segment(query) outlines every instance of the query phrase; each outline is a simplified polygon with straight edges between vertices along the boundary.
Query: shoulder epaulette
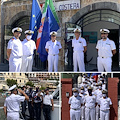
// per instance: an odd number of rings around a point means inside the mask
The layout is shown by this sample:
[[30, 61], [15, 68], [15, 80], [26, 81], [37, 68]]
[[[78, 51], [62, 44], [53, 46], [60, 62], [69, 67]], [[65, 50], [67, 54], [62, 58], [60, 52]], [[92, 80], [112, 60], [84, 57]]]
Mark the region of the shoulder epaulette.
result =
[[14, 40], [14, 38], [11, 38], [11, 40]]

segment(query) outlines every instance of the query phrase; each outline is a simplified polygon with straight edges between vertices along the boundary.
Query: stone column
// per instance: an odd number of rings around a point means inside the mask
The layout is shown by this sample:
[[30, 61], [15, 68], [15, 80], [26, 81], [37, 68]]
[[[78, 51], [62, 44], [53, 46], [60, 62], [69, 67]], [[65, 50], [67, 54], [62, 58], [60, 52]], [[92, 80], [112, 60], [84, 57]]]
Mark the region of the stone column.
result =
[[[61, 111], [62, 115], [61, 120], [70, 120], [69, 106], [68, 102], [69, 98], [72, 94], [72, 78], [63, 78], [61, 79], [62, 87], [62, 91], [61, 89], [62, 95], [61, 94], [62, 100], [62, 113]], [[66, 97], [66, 92], [69, 92], [69, 97]]]
[[112, 101], [113, 106], [111, 107], [110, 112], [110, 120], [118, 120], [118, 85], [119, 79], [117, 78], [108, 78], [108, 97], [110, 97]]

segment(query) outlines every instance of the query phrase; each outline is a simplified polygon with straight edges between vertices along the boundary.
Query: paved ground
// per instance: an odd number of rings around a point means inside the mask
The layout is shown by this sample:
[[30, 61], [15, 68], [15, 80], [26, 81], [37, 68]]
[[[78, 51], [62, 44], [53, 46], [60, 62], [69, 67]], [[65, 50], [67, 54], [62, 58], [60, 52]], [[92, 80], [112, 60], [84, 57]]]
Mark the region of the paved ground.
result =
[[[9, 70], [9, 64], [5, 63], [7, 64], [1, 63], [0, 64], [0, 71], [3, 72], [8, 72]], [[33, 67], [33, 71], [41, 71], [37, 68]]]
[[[93, 64], [87, 64], [85, 67], [86, 71], [92, 71], [96, 72], [97, 70], [97, 65]], [[2, 63], [0, 63], [0, 71], [3, 72], [8, 72], [9, 70], [9, 66], [6, 62], [6, 64]], [[43, 72], [47, 72], [47, 70], [42, 71], [39, 69], [35, 67], [34, 66], [32, 71], [34, 72], [36, 71], [39, 72], [37, 71]], [[111, 69], [114, 71], [119, 71], [119, 70], [118, 66], [114, 65], [114, 68]], [[60, 70], [60, 72], [61, 72], [61, 71]]]

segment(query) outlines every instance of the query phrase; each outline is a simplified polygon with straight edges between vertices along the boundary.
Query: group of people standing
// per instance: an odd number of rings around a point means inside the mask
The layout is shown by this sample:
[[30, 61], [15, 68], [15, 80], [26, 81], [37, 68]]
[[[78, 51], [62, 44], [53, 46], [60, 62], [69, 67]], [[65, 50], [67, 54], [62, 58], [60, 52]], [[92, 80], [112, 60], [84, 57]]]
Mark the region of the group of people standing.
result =
[[7, 60], [9, 61], [9, 72], [30, 72], [32, 71], [33, 57], [34, 51], [36, 48], [35, 42], [32, 40], [31, 40], [33, 32], [34, 31], [28, 30], [26, 30], [25, 33], [25, 39], [22, 41], [19, 39], [21, 35], [22, 29], [22, 28], [17, 27], [13, 29], [12, 28], [12, 32], [14, 36], [13, 38], [9, 40], [7, 48], [7, 58], [8, 56]]
[[[31, 40], [33, 32], [34, 31], [29, 30], [26, 30], [25, 33], [25, 39], [21, 42], [19, 38], [21, 35], [22, 29], [18, 27], [12, 30], [14, 37], [8, 42], [7, 53], [8, 58], [9, 62], [9, 71], [12, 72], [32, 72], [33, 58], [34, 51], [36, 48], [35, 42], [32, 40]], [[111, 32], [107, 29], [100, 29], [101, 37], [103, 39], [99, 40], [98, 40], [96, 48], [98, 52], [97, 65], [99, 73], [100, 72], [104, 72], [104, 70], [107, 72], [111, 72], [112, 64], [112, 57], [115, 53], [116, 55], [116, 47], [114, 41], [113, 41], [108, 38], [108, 34]], [[84, 55], [84, 54], [87, 50], [87, 44], [85, 39], [81, 37], [81, 29], [76, 28], [74, 31], [75, 37], [72, 41], [73, 53], [73, 63], [74, 69], [73, 67], [74, 72], [77, 72], [77, 69], [78, 67], [80, 72], [85, 72]], [[53, 31], [50, 34], [51, 38], [52, 39], [46, 42], [45, 48], [48, 53], [48, 72], [56, 72], [58, 71], [58, 67], [59, 53], [62, 48], [61, 43], [58, 41], [56, 39], [57, 32]]]
[[101, 76], [100, 77], [98, 81], [97, 81], [93, 78], [85, 77], [85, 75], [82, 79], [82, 83], [81, 84], [80, 83], [78, 88], [74, 88], [72, 89], [73, 93], [73, 97], [72, 95], [69, 99], [70, 111], [70, 120], [102, 120], [109, 120], [110, 107], [112, 106], [111, 98], [107, 97], [106, 82], [105, 78]]
[[[99, 72], [104, 72], [104, 70], [107, 72], [111, 72], [112, 66], [112, 57], [115, 53], [116, 55], [116, 47], [114, 41], [113, 41], [108, 38], [108, 34], [111, 32], [107, 29], [100, 29], [101, 37], [103, 39], [99, 40], [98, 40], [96, 48], [98, 52], [97, 63], [97, 67]], [[84, 55], [84, 54], [87, 50], [87, 46], [86, 41], [85, 39], [81, 37], [81, 29], [76, 28], [74, 31], [75, 35], [75, 39], [72, 40], [73, 54], [73, 60], [74, 72], [77, 72], [77, 69], [78, 67], [80, 72], [85, 72]]]
[[[22, 41], [19, 39], [21, 35], [22, 31], [22, 28], [17, 27], [13, 29], [12, 30], [13, 36], [14, 36], [13, 38], [9, 40], [7, 48], [7, 59], [9, 62], [9, 72], [32, 72], [32, 67], [33, 63], [34, 55], [36, 48], [35, 40], [34, 42], [32, 39], [32, 37], [33, 31], [29, 30], [27, 30], [23, 33], [25, 33], [25, 39]], [[45, 48], [48, 53], [48, 71], [51, 72], [53, 71], [53, 66], [56, 73], [58, 71], [58, 67], [59, 51], [60, 51], [62, 47], [59, 41], [56, 40], [56, 38], [57, 32], [54, 31], [50, 33], [51, 37], [51, 40], [47, 42], [46, 43]]]
[[20, 110], [20, 103], [22, 108], [21, 111], [22, 109], [22, 115], [24, 119], [25, 120], [27, 120], [26, 115], [26, 110], [28, 105], [29, 116], [29, 120], [35, 120], [33, 119], [40, 120], [41, 120], [41, 111], [43, 108], [43, 115], [45, 120], [51, 120], [51, 109], [53, 112], [54, 108], [53, 97], [49, 92], [49, 90], [47, 87], [46, 89], [42, 91], [37, 87], [33, 89], [34, 88], [30, 87], [26, 89], [26, 88], [24, 85], [21, 91], [21, 89], [17, 89], [16, 85], [15, 85], [10, 88], [9, 87], [9, 91], [11, 91], [11, 95], [6, 98], [5, 100], [4, 107], [4, 111], [7, 117], [7, 120], [19, 120], [20, 118], [19, 112]]

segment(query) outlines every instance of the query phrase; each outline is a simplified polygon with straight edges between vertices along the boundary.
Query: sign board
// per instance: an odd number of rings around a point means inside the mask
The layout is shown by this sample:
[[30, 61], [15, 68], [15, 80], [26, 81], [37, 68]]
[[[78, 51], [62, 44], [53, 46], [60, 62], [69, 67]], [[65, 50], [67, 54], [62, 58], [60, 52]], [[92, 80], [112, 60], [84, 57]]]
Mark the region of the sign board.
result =
[[[54, 2], [53, 3], [56, 10], [57, 11], [69, 10], [80, 9], [80, 0], [68, 0], [70, 1], [66, 1]], [[40, 4], [41, 8], [42, 11], [44, 7], [44, 4]]]
[[71, 1], [66, 1], [54, 2], [54, 5], [56, 9], [56, 11], [70, 10], [76, 9], [80, 9], [80, 0], [69, 0]]

